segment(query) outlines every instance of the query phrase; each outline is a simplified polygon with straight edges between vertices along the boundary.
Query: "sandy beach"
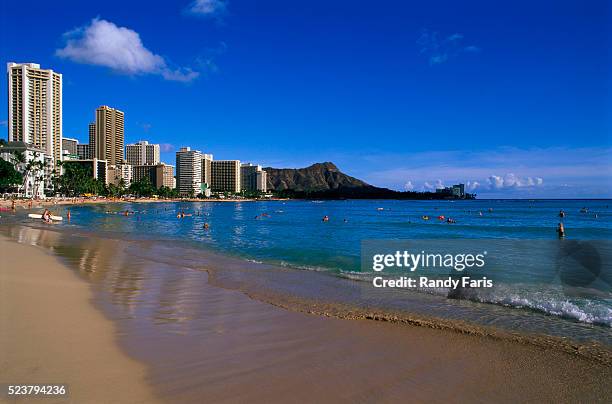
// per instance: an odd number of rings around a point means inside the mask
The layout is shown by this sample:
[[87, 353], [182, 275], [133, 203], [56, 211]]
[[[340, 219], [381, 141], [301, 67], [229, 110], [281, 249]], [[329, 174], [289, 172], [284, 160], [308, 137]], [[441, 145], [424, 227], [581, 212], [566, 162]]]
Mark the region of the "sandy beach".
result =
[[[608, 365], [556, 350], [444, 330], [366, 320], [345, 320], [289, 311], [250, 298], [243, 293], [210, 285], [206, 271], [180, 270], [171, 264], [145, 258], [151, 251], [120, 240], [89, 238], [73, 246], [72, 264], [63, 265], [44, 250], [62, 247], [62, 236], [57, 232], [26, 228], [17, 235], [22, 245], [5, 239], [0, 242], [2, 303], [2, 355], [0, 382], [62, 382], [70, 384], [73, 402], [151, 402], [155, 399], [170, 402], [356, 402], [455, 401], [517, 401], [610, 402], [612, 371]], [[90, 293], [88, 283], [106, 291]], [[163, 275], [159, 284], [151, 281], [156, 273]], [[133, 255], [126, 255], [125, 244], [134, 249]], [[34, 242], [44, 248], [25, 245]], [[113, 250], [113, 258], [104, 256]]]
[[47, 383], [67, 384], [70, 392], [68, 399], [59, 401], [73, 403], [118, 402], [149, 403], [158, 401], [146, 381], [146, 368], [120, 351], [116, 343], [117, 327], [90, 304], [91, 294], [88, 285], [59, 263], [57, 259], [36, 248], [15, 243], [2, 238], [0, 242], [1, 269], [0, 274], [0, 382], [20, 384]]

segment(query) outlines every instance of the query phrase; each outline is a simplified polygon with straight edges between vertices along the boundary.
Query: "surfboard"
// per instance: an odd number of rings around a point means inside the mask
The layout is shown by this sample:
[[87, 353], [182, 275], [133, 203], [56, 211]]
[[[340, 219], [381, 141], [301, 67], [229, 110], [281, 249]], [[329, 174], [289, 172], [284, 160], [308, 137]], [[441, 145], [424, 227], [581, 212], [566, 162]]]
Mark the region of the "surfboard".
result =
[[[42, 214], [28, 214], [29, 219], [30, 218], [37, 219], [42, 219]], [[50, 218], [55, 221], [60, 221], [64, 219], [60, 216], [51, 215]]]

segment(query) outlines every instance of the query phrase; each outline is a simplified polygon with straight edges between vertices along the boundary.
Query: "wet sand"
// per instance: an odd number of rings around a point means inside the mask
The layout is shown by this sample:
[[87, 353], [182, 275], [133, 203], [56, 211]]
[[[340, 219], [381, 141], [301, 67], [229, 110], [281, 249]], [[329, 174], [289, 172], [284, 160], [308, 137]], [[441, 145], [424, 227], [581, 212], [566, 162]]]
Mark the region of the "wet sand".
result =
[[[81, 367], [70, 383], [73, 391], [88, 392], [91, 397], [105, 397], [107, 387], [92, 383], [88, 375], [97, 380], [106, 372], [122, 386], [127, 385], [134, 398], [142, 398], [147, 391], [139, 364], [118, 353], [112, 343], [113, 329], [102, 315], [91, 312], [86, 284], [67, 272], [76, 271], [94, 287], [94, 304], [117, 324], [119, 345], [128, 354], [147, 366], [146, 380], [158, 398], [169, 402], [353, 402], [460, 401], [568, 401], [609, 402], [612, 397], [612, 369], [607, 365], [558, 350], [451, 331], [365, 320], [346, 320], [289, 311], [250, 298], [242, 292], [214, 286], [209, 283], [207, 272], [160, 263], [154, 252], [138, 244], [131, 245], [135, 249], [130, 256], [122, 248], [126, 243], [118, 240], [90, 238], [72, 252], [74, 265], [60, 267], [55, 259], [36, 248], [2, 240], [2, 322], [13, 325], [10, 331], [2, 327], [2, 346], [16, 352], [1, 360], [0, 383], [8, 378], [35, 375], [33, 368], [46, 369], [42, 378], [70, 374]], [[61, 236], [49, 231], [29, 230], [20, 235], [22, 243], [36, 242], [49, 248], [59, 245]], [[108, 338], [110, 352], [102, 356], [97, 345], [82, 342], [94, 337], [74, 334], [97, 329], [95, 339]], [[25, 296], [40, 296], [49, 300], [39, 320], [32, 313], [43, 304], [32, 299], [24, 304]], [[53, 313], [62, 313], [62, 321], [70, 322], [61, 328], [53, 326]], [[84, 351], [77, 357], [92, 357], [86, 366], [76, 360], [75, 349]], [[47, 287], [61, 280], [63, 287]], [[131, 402], [135, 400], [119, 399], [114, 402]], [[82, 311], [90, 315], [84, 320]], [[60, 344], [52, 341], [71, 341]]]
[[56, 401], [51, 398], [50, 402], [72, 402], [76, 403], [117, 402], [149, 403], [157, 401], [150, 387], [145, 381], [147, 370], [145, 366], [130, 358], [120, 350], [116, 342], [118, 330], [112, 322], [90, 304], [91, 294], [87, 284], [78, 278], [55, 258], [36, 248], [20, 244], [0, 238], [0, 383], [30, 384], [35, 383], [47, 383], [68, 384], [69, 398]]

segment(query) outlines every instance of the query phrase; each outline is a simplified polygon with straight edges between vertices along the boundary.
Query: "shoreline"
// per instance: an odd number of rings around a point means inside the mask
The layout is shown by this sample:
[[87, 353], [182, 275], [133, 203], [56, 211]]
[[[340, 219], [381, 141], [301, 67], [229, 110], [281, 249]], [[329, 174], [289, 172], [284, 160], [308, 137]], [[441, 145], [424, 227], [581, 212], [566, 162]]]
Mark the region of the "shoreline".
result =
[[92, 401], [149, 403], [157, 401], [146, 379], [146, 367], [121, 351], [117, 343], [119, 331], [115, 323], [107, 319], [91, 305], [92, 294], [87, 285], [70, 272], [54, 257], [36, 248], [14, 242], [0, 235], [0, 255], [2, 259], [2, 269], [0, 273], [1, 318], [0, 343], [3, 352], [0, 356], [0, 382], [5, 383], [24, 384], [43, 383], [59, 383], [68, 385], [69, 395], [60, 402], [88, 402]]
[[[460, 319], [447, 318], [419, 312], [374, 306], [370, 307], [347, 303], [341, 300], [333, 301], [321, 301], [308, 297], [287, 294], [284, 290], [262, 289], [242, 280], [236, 283], [233, 275], [229, 275], [237, 265], [243, 269], [252, 265], [266, 267], [252, 270], [272, 270], [285, 272], [285, 268], [268, 263], [252, 262], [243, 258], [229, 255], [222, 251], [204, 249], [203, 264], [197, 269], [207, 272], [207, 284], [229, 291], [240, 293], [255, 301], [293, 312], [343, 320], [390, 323], [402, 327], [420, 327], [458, 334], [468, 335], [557, 351], [612, 367], [612, 346], [595, 340], [580, 341], [569, 337], [519, 330], [507, 329]], [[71, 233], [80, 237], [104, 238], [105, 240], [140, 243], [145, 241], [118, 238], [114, 235], [102, 235], [95, 232], [87, 232], [71, 229]], [[36, 226], [18, 225], [46, 233], [52, 232], [60, 234], [66, 230], [54, 228], [47, 230], [45, 225]], [[321, 276], [316, 271], [309, 276]], [[337, 282], [345, 279], [332, 277]], [[545, 313], [536, 314], [548, 317]], [[160, 257], [160, 262], [167, 261]], [[231, 266], [232, 271], [226, 271]], [[514, 308], [509, 310], [522, 310]]]
[[[408, 394], [417, 399], [453, 399], [459, 389], [466, 399], [542, 399], [606, 401], [606, 381], [612, 379], [611, 366], [558, 350], [442, 329], [392, 324], [388, 321], [364, 321], [358, 315], [349, 320], [334, 318], [323, 312], [302, 313], [285, 309], [251, 298], [241, 291], [218, 287], [205, 271], [181, 271], [171, 265], [160, 266], [152, 261], [134, 262], [130, 258], [130, 264], [117, 270], [123, 279], [126, 270], [136, 271], [140, 280], [151, 270], [163, 274], [161, 286], [176, 283], [166, 275], [181, 276], [181, 284], [192, 285], [187, 291], [204, 300], [200, 312], [190, 314], [185, 321], [184, 303], [177, 303], [182, 321], [157, 323], [151, 326], [127, 325], [124, 320], [116, 324], [119, 329], [120, 347], [147, 366], [147, 378], [160, 399], [187, 401], [257, 399], [261, 401], [285, 401], [299, 393], [310, 399], [333, 399], [344, 401], [382, 397], [386, 401], [399, 401]], [[25, 267], [38, 254], [46, 267], [58, 259], [39, 251], [41, 247], [21, 245], [2, 253], [15, 258]], [[113, 306], [102, 292], [95, 292], [96, 309]], [[89, 244], [100, 245], [101, 251], [118, 244], [117, 240], [89, 240]], [[112, 276], [114, 268], [81, 273], [87, 277]], [[74, 307], [51, 308], [72, 317]], [[14, 295], [4, 307], [17, 308], [19, 297]], [[130, 307], [130, 314], [140, 322], [148, 320]], [[66, 273], [72, 279], [86, 289], [87, 281]], [[119, 358], [112, 356], [105, 362], [114, 369]], [[40, 237], [52, 237], [52, 231], [35, 230]], [[56, 263], [58, 271], [73, 272], [68, 266]], [[92, 325], [110, 321], [99, 315]], [[143, 292], [156, 289], [153, 285], [142, 284]], [[442, 387], [439, 382], [441, 375], [449, 386]], [[2, 237], [0, 245], [13, 244]], [[46, 290], [52, 296], [60, 289]], [[94, 347], [90, 344], [84, 344], [85, 351]], [[314, 391], [311, 387], [315, 379], [318, 383]], [[161, 301], [173, 301], [168, 295]], [[37, 323], [29, 326], [36, 329], [41, 325]], [[177, 390], [186, 390], [174, 397]], [[112, 281], [113, 290], [119, 285]], [[53, 348], [42, 346], [41, 350]]]

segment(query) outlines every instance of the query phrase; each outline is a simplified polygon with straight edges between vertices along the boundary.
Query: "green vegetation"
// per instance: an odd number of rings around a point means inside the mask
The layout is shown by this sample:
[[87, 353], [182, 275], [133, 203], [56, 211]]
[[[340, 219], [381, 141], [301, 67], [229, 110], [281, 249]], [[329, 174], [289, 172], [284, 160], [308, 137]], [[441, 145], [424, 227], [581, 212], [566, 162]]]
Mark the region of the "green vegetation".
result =
[[92, 167], [88, 167], [76, 164], [68, 164], [64, 163], [62, 165], [64, 173], [60, 176], [55, 178], [55, 188], [58, 193], [71, 197], [80, 196], [87, 193], [97, 195], [105, 195], [108, 193], [104, 182], [98, 179], [93, 178]]
[[2, 159], [0, 159], [0, 192], [4, 193], [7, 192], [12, 192], [16, 191], [19, 186], [23, 183], [23, 178], [22, 174], [18, 172], [15, 168], [13, 164]]

